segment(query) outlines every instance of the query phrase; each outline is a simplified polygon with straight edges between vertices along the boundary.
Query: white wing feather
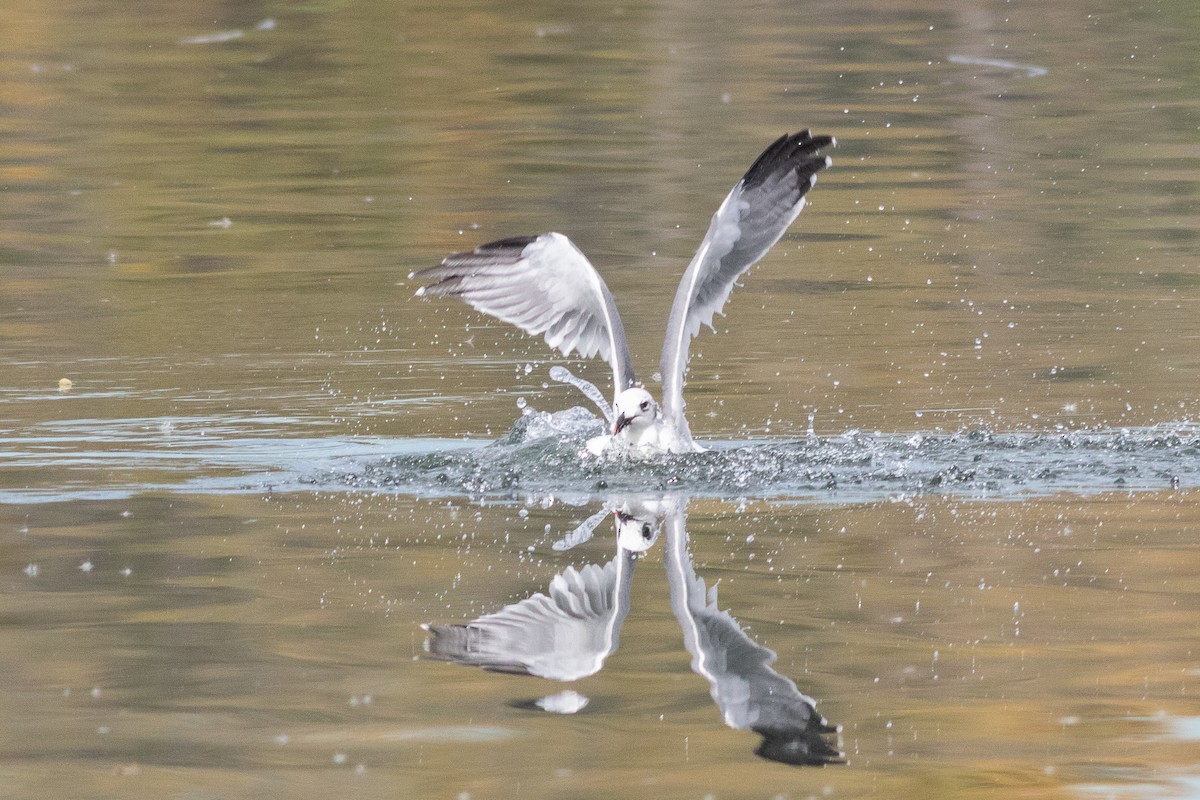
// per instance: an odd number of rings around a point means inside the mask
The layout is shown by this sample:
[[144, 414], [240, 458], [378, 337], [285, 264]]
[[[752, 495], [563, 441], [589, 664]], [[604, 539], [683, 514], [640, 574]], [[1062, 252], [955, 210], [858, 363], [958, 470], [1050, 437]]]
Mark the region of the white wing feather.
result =
[[634, 384], [635, 378], [624, 330], [610, 290], [584, 255], [566, 236], [553, 232], [534, 237], [511, 238], [484, 244], [470, 252], [452, 254], [439, 265], [415, 272], [413, 277], [430, 282], [417, 295], [458, 296], [478, 310], [509, 323], [532, 335], [543, 335], [547, 344], [567, 356], [577, 353], [585, 359], [598, 354], [610, 363], [614, 377], [614, 396]]
[[714, 314], [720, 313], [737, 280], [778, 241], [804, 208], [806, 194], [816, 180], [816, 173], [830, 164], [829, 158], [818, 153], [822, 147], [837, 146], [833, 137], [813, 136], [806, 130], [779, 138], [763, 152], [716, 210], [707, 232], [684, 275], [673, 302], [660, 362], [663, 385], [663, 412], [666, 423], [673, 425], [683, 439], [691, 440], [683, 410], [684, 404], [682, 393], [691, 340], [703, 325], [711, 326]]
[[577, 680], [597, 672], [607, 657], [617, 649], [621, 627], [629, 608], [631, 579], [635, 561], [631, 552], [622, 552], [602, 567], [592, 563], [578, 570], [569, 566], [551, 581], [547, 594], [538, 593], [464, 625], [430, 625], [426, 647], [432, 658], [483, 667], [488, 670], [531, 675], [562, 681]]

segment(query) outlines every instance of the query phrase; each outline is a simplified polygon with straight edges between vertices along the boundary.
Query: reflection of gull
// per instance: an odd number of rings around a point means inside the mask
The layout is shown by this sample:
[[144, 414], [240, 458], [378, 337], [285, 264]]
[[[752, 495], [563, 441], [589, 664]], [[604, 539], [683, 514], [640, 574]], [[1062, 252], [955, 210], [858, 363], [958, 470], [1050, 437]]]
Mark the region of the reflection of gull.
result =
[[[606, 515], [614, 513], [618, 535], [641, 547], [650, 545], [664, 526], [667, 532], [666, 566], [673, 610], [682, 627], [693, 670], [707, 679], [712, 696], [728, 726], [754, 731], [764, 738], [755, 752], [764, 758], [796, 765], [823, 765], [841, 760], [843, 756], [825, 737], [839, 731], [815, 711], [815, 701], [800, 692], [795, 683], [770, 667], [777, 654], [751, 640], [728, 612], [718, 609], [715, 585], [710, 593], [696, 573], [689, 553], [685, 524], [686, 498], [669, 496], [657, 498], [635, 497], [599, 512], [562, 540], [565, 550], [583, 542]], [[465, 625], [426, 626], [431, 636], [425, 646], [433, 657], [494, 670], [569, 681], [595, 674], [617, 647], [619, 631], [628, 610], [635, 554], [619, 543], [617, 557], [603, 567], [589, 565], [580, 570], [569, 567], [552, 580], [548, 596], [539, 593]], [[515, 705], [560, 713], [575, 713], [587, 705], [587, 697], [567, 691]]]
[[815, 709], [815, 700], [801, 693], [793, 681], [775, 671], [771, 666], [777, 654], [751, 640], [729, 613], [718, 609], [715, 586], [708, 593], [702, 579], [696, 575], [688, 549], [683, 510], [679, 509], [667, 517], [667, 550], [664, 557], [671, 591], [672, 608], [684, 631], [685, 643], [692, 656], [692, 668], [709, 681], [711, 694], [730, 727], [753, 730], [764, 738], [755, 753], [767, 759], [798, 765], [820, 765], [837, 761], [843, 757], [824, 737], [837, 731]]
[[534, 675], [555, 680], [571, 681], [595, 674], [618, 645], [619, 631], [629, 607], [631, 576], [636, 556], [621, 549], [617, 556], [602, 567], [590, 563], [578, 571], [570, 566], [552, 579], [547, 594], [539, 593], [465, 625], [428, 625], [430, 637], [425, 646], [434, 658], [478, 666], [495, 671]]
[[613, 296], [590, 262], [566, 236], [556, 233], [500, 240], [446, 258], [441, 264], [414, 274], [431, 283], [417, 293], [460, 297], [477, 309], [538, 336], [565, 355], [603, 356], [614, 370], [613, 435], [589, 441], [589, 449], [599, 454], [615, 441], [641, 452], [694, 452], [701, 449], [693, 441], [684, 414], [683, 388], [690, 340], [721, 311], [737, 279], [780, 239], [805, 206], [805, 196], [815, 181], [816, 173], [831, 163], [819, 150], [836, 144], [830, 136], [811, 136], [808, 130], [779, 138], [761, 154], [715, 212], [707, 233], [687, 269], [673, 301], [660, 360], [663, 388], [661, 408], [635, 378], [629, 348]]

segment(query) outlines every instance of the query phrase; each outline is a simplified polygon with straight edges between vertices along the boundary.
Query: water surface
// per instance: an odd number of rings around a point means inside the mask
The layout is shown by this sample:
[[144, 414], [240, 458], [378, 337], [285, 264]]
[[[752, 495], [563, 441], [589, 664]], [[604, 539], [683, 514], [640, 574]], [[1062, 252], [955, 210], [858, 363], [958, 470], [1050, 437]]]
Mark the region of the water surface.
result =
[[[0, 574], [6, 686], [0, 708], [0, 795], [7, 797], [762, 797], [858, 796], [1196, 797], [1199, 463], [1200, 244], [1197, 238], [1198, 17], [1192, 4], [850, 4], [499, 6], [463, 3], [189, 7], [10, 4], [0, 36], [0, 199]], [[723, 319], [695, 342], [687, 395], [692, 431], [712, 452], [657, 464], [592, 464], [577, 449], [596, 424], [574, 390], [548, 379], [557, 363], [604, 385], [604, 365], [560, 360], [536, 342], [452, 302], [416, 300], [408, 272], [490, 239], [559, 229], [591, 256], [618, 298], [638, 372], [651, 386], [671, 292], [719, 200], [768, 141], [804, 126], [840, 140], [801, 220], [734, 294]], [[570, 538], [581, 522], [647, 492], [682, 504], [684, 539], [660, 534], [631, 563], [618, 644], [594, 673], [568, 681], [491, 672], [431, 658], [423, 625], [462, 625], [549, 590], [556, 577], [614, 562], [618, 541], [607, 513], [591, 536]], [[770, 662], [758, 678], [807, 697], [840, 734], [821, 734], [845, 756], [821, 768], [778, 763], [704, 669], [683, 586], [699, 586], [730, 639]], [[532, 702], [569, 690], [588, 702], [574, 714], [548, 713]]]

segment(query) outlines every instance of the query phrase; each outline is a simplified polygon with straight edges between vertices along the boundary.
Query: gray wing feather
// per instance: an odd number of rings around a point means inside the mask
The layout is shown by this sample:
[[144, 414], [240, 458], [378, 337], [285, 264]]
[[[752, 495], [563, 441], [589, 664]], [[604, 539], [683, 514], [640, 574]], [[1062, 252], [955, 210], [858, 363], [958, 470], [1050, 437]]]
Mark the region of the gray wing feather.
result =
[[635, 379], [625, 333], [610, 290], [582, 252], [564, 235], [552, 232], [535, 237], [510, 238], [485, 244], [470, 252], [451, 254], [439, 265], [415, 272], [413, 277], [429, 282], [417, 295], [457, 296], [480, 311], [512, 324], [531, 335], [542, 335], [549, 346], [568, 356], [575, 352], [584, 359], [599, 355], [609, 362], [614, 374], [614, 395], [634, 384]]
[[618, 648], [620, 629], [629, 607], [631, 578], [634, 560], [630, 553], [623, 552], [602, 567], [592, 564], [578, 570], [569, 566], [552, 580], [547, 594], [538, 593], [465, 625], [433, 625], [426, 627], [430, 635], [425, 647], [432, 658], [477, 666], [493, 671], [535, 675], [561, 681], [576, 680], [598, 672], [607, 657]]
[[820, 765], [840, 760], [844, 757], [825, 737], [839, 730], [816, 711], [814, 700], [800, 691], [794, 681], [774, 670], [775, 652], [753, 641], [728, 611], [719, 610], [715, 584], [709, 590], [695, 570], [688, 548], [683, 512], [677, 512], [667, 518], [668, 543], [664, 553], [673, 610], [682, 627], [686, 647], [692, 655], [692, 669], [708, 679], [711, 694], [728, 726], [756, 731], [764, 738], [756, 753], [768, 759], [794, 764]]
[[714, 314], [720, 313], [737, 280], [778, 241], [804, 208], [806, 194], [816, 180], [816, 173], [832, 162], [818, 150], [837, 144], [831, 136], [812, 136], [807, 129], [798, 133], [780, 137], [761, 154], [719, 207], [701, 244], [684, 275], [673, 302], [660, 362], [663, 385], [663, 413], [683, 435], [690, 437], [683, 411], [684, 403], [682, 395], [690, 341], [699, 331], [702, 324], [711, 327]]

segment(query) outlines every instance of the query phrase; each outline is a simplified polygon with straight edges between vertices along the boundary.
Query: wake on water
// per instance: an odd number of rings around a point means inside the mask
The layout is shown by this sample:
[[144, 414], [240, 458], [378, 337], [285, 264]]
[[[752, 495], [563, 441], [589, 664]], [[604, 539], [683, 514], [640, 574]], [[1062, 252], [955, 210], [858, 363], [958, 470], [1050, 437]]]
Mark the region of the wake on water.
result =
[[348, 487], [429, 496], [466, 496], [478, 499], [551, 496], [584, 499], [643, 492], [682, 492], [694, 496], [816, 499], [845, 502], [904, 494], [933, 492], [1004, 499], [1012, 496], [1159, 490], [1200, 485], [1200, 430], [1191, 422], [1145, 428], [1001, 433], [978, 428], [954, 433], [885, 434], [850, 431], [834, 437], [809, 436], [801, 440], [704, 442], [709, 451], [643, 460], [620, 455], [597, 458], [583, 450], [586, 440], [604, 431], [604, 423], [583, 407], [555, 413], [527, 410], [505, 437], [480, 447], [414, 452], [347, 466], [337, 479]]

